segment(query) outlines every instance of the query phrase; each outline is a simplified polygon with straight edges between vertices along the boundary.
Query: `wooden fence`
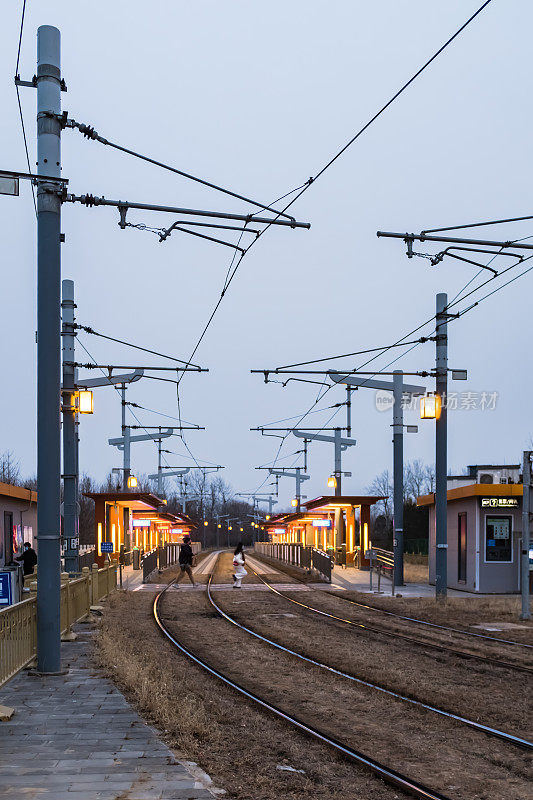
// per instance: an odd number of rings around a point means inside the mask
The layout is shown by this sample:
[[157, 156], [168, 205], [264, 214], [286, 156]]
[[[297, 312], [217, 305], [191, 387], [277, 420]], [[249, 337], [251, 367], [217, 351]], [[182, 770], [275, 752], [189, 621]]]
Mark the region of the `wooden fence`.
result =
[[[0, 687], [21, 669], [30, 664], [36, 656], [37, 640], [37, 604], [34, 581], [30, 585], [32, 592], [28, 599], [4, 609], [0, 610]], [[117, 587], [117, 564], [110, 564], [102, 569], [85, 567], [80, 578], [70, 581], [62, 576], [60, 609], [61, 629], [62, 636], [67, 634], [74, 623], [84, 618], [89, 612], [91, 607]], [[31, 576], [27, 576], [27, 583]]]

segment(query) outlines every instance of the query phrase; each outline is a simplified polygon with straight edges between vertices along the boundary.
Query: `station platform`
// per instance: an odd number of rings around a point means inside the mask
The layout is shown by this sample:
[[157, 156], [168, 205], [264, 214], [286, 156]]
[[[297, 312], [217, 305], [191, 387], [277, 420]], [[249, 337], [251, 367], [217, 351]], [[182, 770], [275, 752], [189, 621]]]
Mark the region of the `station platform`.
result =
[[92, 637], [96, 628], [79, 624], [75, 629], [79, 639], [62, 645], [62, 662], [67, 674], [51, 677], [33, 677], [25, 670], [19, 673], [0, 690], [0, 704], [15, 708], [12, 719], [0, 723], [0, 797], [12, 800], [150, 800], [172, 800], [211, 799], [223, 793], [213, 787], [209, 777], [193, 763], [183, 760], [162, 741], [155, 730], [146, 724], [111, 681], [91, 663]]
[[[370, 571], [362, 571], [352, 567], [343, 568], [338, 566], [333, 569], [331, 585], [338, 589], [372, 594], [377, 592], [378, 583], [377, 574], [373, 573], [372, 588], [370, 588]], [[406, 583], [405, 585], [395, 587], [395, 593], [407, 598], [435, 597], [435, 586], [424, 583]], [[448, 597], [469, 598], [467, 597], [477, 598], [487, 596], [476, 593], [461, 591], [449, 588], [447, 591]], [[385, 595], [391, 595], [392, 581], [387, 577], [381, 577], [381, 592]], [[316, 584], [316, 588], [330, 588], [330, 585]]]

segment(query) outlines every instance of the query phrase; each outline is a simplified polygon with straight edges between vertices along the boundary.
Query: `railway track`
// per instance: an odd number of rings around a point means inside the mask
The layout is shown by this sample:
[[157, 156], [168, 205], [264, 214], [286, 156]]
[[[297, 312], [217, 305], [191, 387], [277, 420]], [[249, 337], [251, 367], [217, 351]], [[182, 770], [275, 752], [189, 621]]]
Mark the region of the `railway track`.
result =
[[533, 751], [533, 742], [485, 725], [406, 696], [351, 674], [342, 671], [297, 652], [268, 638], [245, 626], [232, 617], [219, 606], [214, 599], [211, 592], [212, 576], [211, 574], [206, 587], [207, 597], [210, 604], [223, 618], [241, 630], [277, 649], [299, 659], [329, 672], [397, 699], [432, 712], [465, 725], [477, 731], [500, 739], [508, 743], [528, 750]]
[[314, 607], [288, 596], [272, 585], [255, 570], [250, 565], [251, 569], [260, 581], [264, 584], [274, 593], [285, 600], [306, 610], [328, 619], [355, 627], [371, 633], [407, 641], [420, 647], [433, 649], [443, 653], [448, 653], [466, 659], [473, 659], [502, 668], [529, 674], [533, 674], [533, 668], [519, 664], [505, 661], [489, 656], [457, 649], [431, 641], [420, 639], [400, 632], [372, 626], [359, 621], [347, 619]]
[[410, 617], [356, 601], [330, 591], [329, 594], [343, 601], [367, 610], [369, 610], [399, 619], [405, 621], [448, 632], [485, 640], [495, 644], [500, 644], [521, 647], [529, 649], [533, 649], [533, 645], [513, 640], [508, 640], [501, 638], [464, 630], [434, 623], [428, 621]]
[[181, 642], [176, 637], [162, 619], [160, 608], [161, 601], [171, 584], [156, 595], [152, 607], [154, 620], [161, 633], [170, 641], [175, 648], [208, 673], [252, 702], [298, 729], [309, 736], [325, 744], [357, 764], [371, 771], [386, 783], [420, 800], [450, 800], [449, 797], [417, 781], [412, 779], [321, 731], [317, 728], [304, 722], [294, 715], [286, 713], [279, 707], [255, 694], [220, 671], [209, 664]]
[[[496, 644], [502, 644], [530, 649], [533, 649], [533, 645], [513, 640], [509, 640], [484, 634], [468, 631], [423, 620], [411, 617], [357, 601], [353, 600], [329, 590], [326, 594], [363, 609], [379, 613], [404, 621], [444, 631], [487, 641]], [[309, 585], [296, 578], [294, 579], [306, 586]], [[258, 560], [256, 556], [252, 556], [252, 560]]]

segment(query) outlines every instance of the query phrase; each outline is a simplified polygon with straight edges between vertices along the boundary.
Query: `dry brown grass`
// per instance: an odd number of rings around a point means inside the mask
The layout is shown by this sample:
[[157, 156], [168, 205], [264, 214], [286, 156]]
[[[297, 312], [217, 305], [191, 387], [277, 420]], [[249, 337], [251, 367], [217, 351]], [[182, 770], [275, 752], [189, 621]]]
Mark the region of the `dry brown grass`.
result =
[[[152, 596], [147, 593], [116, 593], [106, 601], [106, 609], [97, 638], [100, 662], [147, 719], [158, 728], [171, 746], [178, 748], [182, 756], [194, 759], [210, 774], [216, 786], [223, 787], [234, 800], [353, 800], [403, 800], [404, 794], [385, 785], [366, 771], [339, 757], [327, 747], [311, 740], [240, 697], [210, 676], [173, 648], [156, 629], [151, 613]], [[174, 593], [180, 609], [190, 603], [199, 608], [199, 615], [193, 618], [184, 608], [192, 628], [189, 633], [197, 644], [207, 637], [201, 620], [209, 621], [214, 616], [206, 612], [204, 597], [193, 593]], [[225, 646], [225, 630], [230, 625], [217, 617], [222, 635], [206, 639], [223, 653]], [[279, 771], [278, 765], [291, 766], [304, 772]], [[231, 650], [245, 669], [244, 657], [238, 650]]]

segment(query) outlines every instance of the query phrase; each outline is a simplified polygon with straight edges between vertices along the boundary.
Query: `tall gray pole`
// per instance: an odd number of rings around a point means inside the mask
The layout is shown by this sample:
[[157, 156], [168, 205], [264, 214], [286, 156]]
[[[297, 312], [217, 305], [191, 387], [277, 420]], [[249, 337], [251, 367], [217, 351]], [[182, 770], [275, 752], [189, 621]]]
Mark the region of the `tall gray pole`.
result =
[[122, 384], [121, 391], [122, 423], [121, 428], [124, 439], [123, 460], [123, 490], [128, 491], [128, 479], [130, 476], [131, 467], [130, 460], [130, 429], [126, 424], [126, 384]]
[[161, 452], [162, 448], [162, 440], [158, 439], [158, 472], [157, 485], [158, 495], [160, 498], [163, 490], [163, 481], [161, 460], [162, 454]]
[[342, 493], [342, 458], [341, 454], [342, 450], [341, 445], [341, 429], [335, 429], [334, 434], [334, 474], [336, 479], [335, 496], [340, 496]]
[[[297, 467], [295, 470], [296, 495], [297, 504], [296, 508], [296, 512], [300, 514], [301, 506], [301, 468]], [[270, 514], [271, 512], [272, 505], [270, 504]]]
[[63, 502], [63, 528], [65, 572], [77, 573], [79, 569], [78, 515], [77, 510], [78, 495], [77, 446], [77, 433], [75, 403], [75, 341], [75, 321], [74, 282], [70, 280], [62, 280], [62, 341], [63, 363], [62, 371], [63, 385], [62, 402], [63, 410], [63, 485], [64, 489]]
[[436, 531], [436, 598], [445, 599], [447, 595], [447, 439], [447, 350], [448, 346], [447, 327], [447, 293], [438, 293], [436, 300], [436, 394], [441, 398], [441, 408], [440, 415], [436, 422], [436, 480], [435, 503]]
[[[37, 359], [37, 427], [38, 543], [39, 577], [37, 595], [37, 670], [42, 673], [57, 673], [61, 670], [60, 647], [60, 460], [61, 449], [60, 434], [60, 301], [60, 262], [61, 204], [56, 185], [40, 182], [37, 191], [37, 328], [38, 338]], [[61, 127], [58, 119], [49, 117], [45, 114], [61, 115], [60, 31], [52, 26], [40, 26], [37, 35], [37, 139], [38, 173], [55, 177], [61, 177], [60, 141]]]
[[403, 392], [403, 371], [395, 370], [393, 376], [393, 395], [394, 399], [393, 412], [393, 459], [394, 519], [393, 547], [394, 553], [394, 586], [404, 586], [404, 560], [403, 501], [403, 408], [402, 404]]
[[523, 456], [523, 493], [522, 516], [522, 541], [521, 564], [521, 612], [520, 619], [527, 620], [531, 619], [530, 604], [529, 581], [529, 559], [530, 537], [531, 483], [531, 451], [524, 451]]

